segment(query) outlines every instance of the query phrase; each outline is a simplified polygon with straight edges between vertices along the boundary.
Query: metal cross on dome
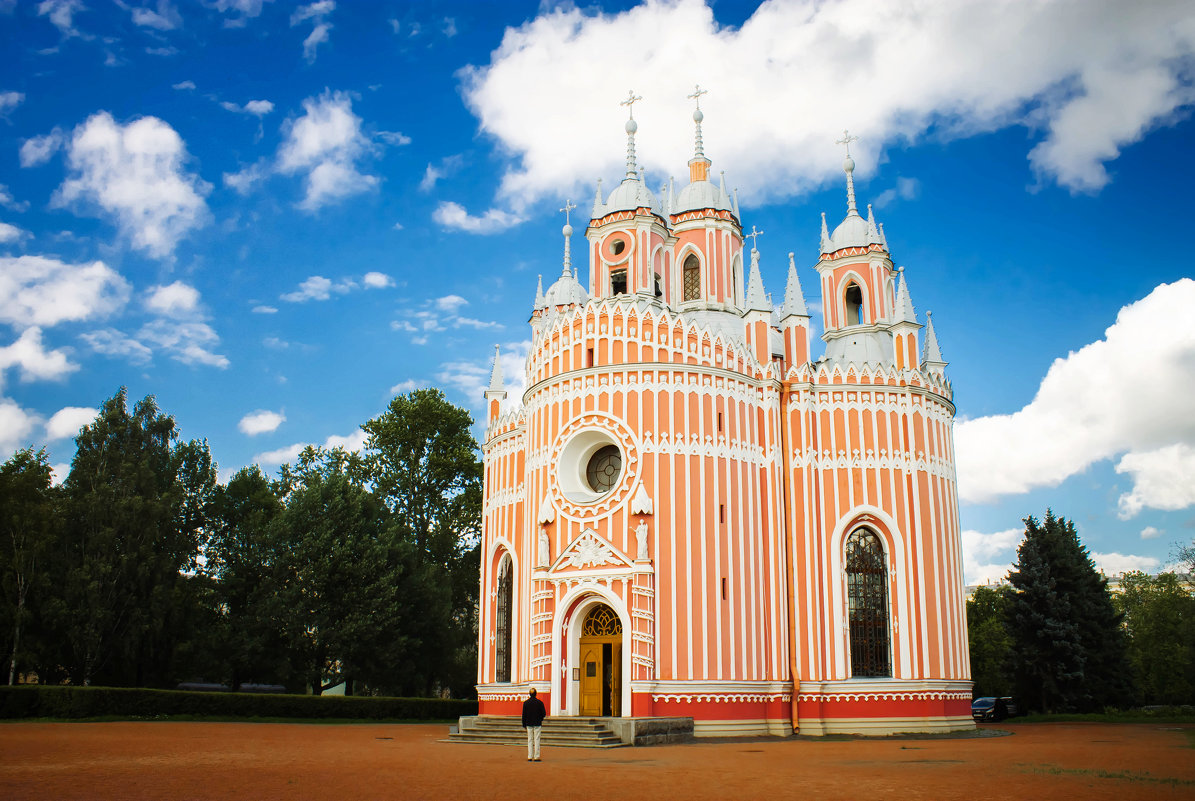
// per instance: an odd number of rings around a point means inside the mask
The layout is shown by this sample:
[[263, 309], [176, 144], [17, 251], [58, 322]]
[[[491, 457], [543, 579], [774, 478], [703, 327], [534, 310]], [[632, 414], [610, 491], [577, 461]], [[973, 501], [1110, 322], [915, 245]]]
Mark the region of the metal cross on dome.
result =
[[566, 225], [570, 224], [569, 214], [572, 209], [576, 209], [578, 207], [574, 204], [571, 204], [571, 199], [566, 201], [565, 206], [558, 210], [566, 214]]
[[708, 90], [703, 90], [698, 83], [695, 87], [695, 92], [687, 96], [687, 98], [695, 100], [698, 110], [700, 107], [700, 96], [708, 93]]
[[628, 107], [630, 119], [633, 119], [633, 104], [638, 101], [643, 99], [642, 96], [636, 96], [633, 90], [629, 90], [627, 99], [620, 102], [620, 105], [624, 105]]
[[850, 135], [848, 130], [844, 129], [844, 135], [842, 139], [836, 140], [835, 144], [841, 144], [846, 146], [846, 154], [848, 158], [850, 155], [849, 148], [851, 143], [859, 140], [859, 137]]
[[757, 230], [753, 224], [751, 232], [743, 234], [743, 239], [752, 238], [753, 242], [752, 246], [752, 250], [757, 250], [757, 238], [764, 233], [762, 230]]

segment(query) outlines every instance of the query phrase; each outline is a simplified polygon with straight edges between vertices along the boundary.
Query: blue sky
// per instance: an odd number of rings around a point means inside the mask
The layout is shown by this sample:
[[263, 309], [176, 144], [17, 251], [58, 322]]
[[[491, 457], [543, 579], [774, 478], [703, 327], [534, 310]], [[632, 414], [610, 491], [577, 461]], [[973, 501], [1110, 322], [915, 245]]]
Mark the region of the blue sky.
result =
[[999, 577], [1013, 557], [1023, 516], [1051, 508], [1073, 520], [1105, 570], [1163, 568], [1174, 545], [1195, 535], [1195, 282], [1186, 243], [1193, 225], [1195, 14], [1187, 3], [1126, 4], [1109, 0], [1031, 4], [924, 2], [915, 11], [880, 0], [750, 3], [363, 2], [0, 0], [0, 459], [28, 444], [48, 446], [53, 464], [69, 465], [76, 431], [121, 384], [136, 398], [153, 393], [188, 437], [207, 437], [223, 477], [254, 461], [271, 473], [304, 444], [359, 444], [359, 424], [382, 411], [394, 393], [432, 384], [479, 417], [494, 344], [502, 344], [507, 381], [519, 384], [537, 275], [559, 274], [564, 199], [588, 209], [598, 177], [613, 187], [625, 155], [623, 96], [637, 92], [638, 154], [653, 187], [685, 174], [692, 147], [691, 88], [703, 86], [705, 152], [739, 192], [744, 224], [758, 226], [764, 286], [779, 297], [791, 250], [813, 307], [820, 212], [833, 227], [846, 211], [840, 131], [854, 132], [859, 202], [873, 204], [922, 321], [930, 309], [956, 393], [958, 465], [968, 580]]

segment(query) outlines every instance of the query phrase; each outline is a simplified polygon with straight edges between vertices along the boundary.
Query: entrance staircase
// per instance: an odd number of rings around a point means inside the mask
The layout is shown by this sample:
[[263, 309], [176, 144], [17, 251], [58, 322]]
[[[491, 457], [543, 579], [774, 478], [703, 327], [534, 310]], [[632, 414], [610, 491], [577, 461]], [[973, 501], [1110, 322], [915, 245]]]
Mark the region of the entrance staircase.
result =
[[[553, 716], [544, 720], [541, 735], [541, 744], [545, 746], [583, 747], [590, 748], [611, 748], [625, 745], [621, 738], [598, 718], [565, 717]], [[526, 735], [519, 717], [475, 716], [461, 719], [457, 731], [451, 732], [448, 738], [449, 742], [483, 744], [526, 745]]]

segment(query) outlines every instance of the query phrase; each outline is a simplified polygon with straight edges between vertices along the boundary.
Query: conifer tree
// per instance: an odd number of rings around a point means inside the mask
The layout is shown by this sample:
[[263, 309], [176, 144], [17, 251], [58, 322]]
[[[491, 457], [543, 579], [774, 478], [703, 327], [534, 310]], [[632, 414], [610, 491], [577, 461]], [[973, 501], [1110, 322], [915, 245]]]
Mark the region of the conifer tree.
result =
[[1124, 706], [1132, 701], [1121, 615], [1115, 610], [1104, 579], [1096, 570], [1072, 523], [1048, 511], [1042, 524], [1032, 516], [1025, 518], [1025, 537], [1018, 550], [1018, 559], [1009, 575], [1011, 587], [1006, 608], [1008, 627], [1013, 639], [1011, 666], [1018, 694], [1027, 708], [1045, 712], [1090, 711], [1110, 705]]

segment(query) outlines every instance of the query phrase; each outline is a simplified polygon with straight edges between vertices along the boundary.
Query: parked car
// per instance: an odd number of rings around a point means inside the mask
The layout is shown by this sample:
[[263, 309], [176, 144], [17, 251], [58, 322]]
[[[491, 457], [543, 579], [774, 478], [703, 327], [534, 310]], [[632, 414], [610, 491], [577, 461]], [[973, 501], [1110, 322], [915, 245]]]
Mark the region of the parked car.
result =
[[978, 722], [994, 722], [1003, 720], [1016, 712], [1015, 702], [1010, 706], [1011, 698], [1003, 697], [981, 697], [973, 700], [972, 707], [972, 718]]

